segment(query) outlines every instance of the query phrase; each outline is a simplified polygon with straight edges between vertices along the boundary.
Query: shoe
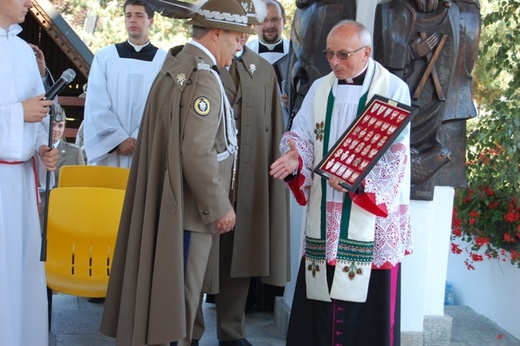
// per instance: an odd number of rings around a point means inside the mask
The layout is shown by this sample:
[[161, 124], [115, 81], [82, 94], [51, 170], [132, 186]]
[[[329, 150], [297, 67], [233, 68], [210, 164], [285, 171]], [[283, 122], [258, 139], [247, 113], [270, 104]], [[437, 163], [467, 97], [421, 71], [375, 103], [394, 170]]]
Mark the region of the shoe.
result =
[[199, 346], [199, 340], [195, 340], [195, 339], [191, 341], [191, 346]]
[[105, 298], [90, 298], [89, 297], [88, 302], [96, 304], [104, 304], [105, 300]]
[[219, 346], [252, 346], [252, 344], [246, 339], [236, 339], [238, 340], [233, 340], [225, 341], [219, 340]]

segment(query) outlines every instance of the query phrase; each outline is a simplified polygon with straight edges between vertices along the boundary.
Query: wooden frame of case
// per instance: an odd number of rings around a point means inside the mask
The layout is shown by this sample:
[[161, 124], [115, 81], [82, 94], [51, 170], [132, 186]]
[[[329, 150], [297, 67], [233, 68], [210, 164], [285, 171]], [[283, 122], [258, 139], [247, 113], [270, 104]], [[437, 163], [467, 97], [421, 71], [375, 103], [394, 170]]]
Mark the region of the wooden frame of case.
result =
[[363, 110], [361, 114], [347, 129], [326, 155], [315, 168], [314, 172], [327, 179], [332, 175], [345, 181], [340, 184], [346, 189], [353, 192], [357, 190], [365, 177], [408, 124], [416, 113], [417, 109], [379, 95], [374, 95]]

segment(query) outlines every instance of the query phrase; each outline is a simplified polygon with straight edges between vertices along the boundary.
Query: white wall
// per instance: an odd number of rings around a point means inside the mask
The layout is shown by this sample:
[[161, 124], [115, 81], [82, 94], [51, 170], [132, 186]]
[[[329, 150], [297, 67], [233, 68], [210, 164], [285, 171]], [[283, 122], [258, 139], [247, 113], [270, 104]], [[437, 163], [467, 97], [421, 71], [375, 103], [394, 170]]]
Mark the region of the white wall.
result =
[[516, 338], [520, 340], [520, 269], [510, 264], [495, 260], [486, 260], [474, 264], [476, 270], [468, 270], [464, 262], [465, 257], [464, 253], [457, 256], [450, 251], [447, 278], [453, 285], [453, 290], [455, 294], [455, 304], [460, 305], [469, 306], [477, 312], [491, 320]]
[[402, 270], [401, 315], [401, 331], [406, 332], [422, 332], [424, 316], [444, 316], [444, 292], [451, 227], [451, 220], [454, 190], [450, 187], [435, 187], [434, 201], [425, 201], [411, 200], [410, 209], [412, 221], [413, 253], [404, 259], [401, 266]]

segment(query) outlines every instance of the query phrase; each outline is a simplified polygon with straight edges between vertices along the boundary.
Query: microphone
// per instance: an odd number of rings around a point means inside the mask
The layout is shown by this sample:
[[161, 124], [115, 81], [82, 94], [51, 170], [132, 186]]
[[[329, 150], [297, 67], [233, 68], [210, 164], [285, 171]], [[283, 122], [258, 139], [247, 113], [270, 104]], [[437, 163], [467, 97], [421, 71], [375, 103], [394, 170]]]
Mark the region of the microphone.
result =
[[45, 95], [45, 99], [48, 100], [52, 100], [69, 84], [70, 84], [75, 77], [76, 76], [76, 72], [72, 69], [69, 68], [63, 72], [61, 76], [49, 89], [46, 93]]

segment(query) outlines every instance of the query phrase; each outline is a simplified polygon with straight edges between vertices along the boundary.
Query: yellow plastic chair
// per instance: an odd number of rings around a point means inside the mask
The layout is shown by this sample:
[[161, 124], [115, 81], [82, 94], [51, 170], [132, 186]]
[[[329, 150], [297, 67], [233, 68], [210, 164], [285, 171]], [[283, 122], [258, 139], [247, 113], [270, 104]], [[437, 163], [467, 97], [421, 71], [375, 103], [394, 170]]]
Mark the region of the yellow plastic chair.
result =
[[45, 263], [48, 287], [55, 291], [77, 296], [96, 298], [105, 298], [123, 203], [125, 191], [120, 189], [114, 189], [86, 187], [53, 188], [50, 193], [47, 232], [47, 258]]
[[126, 189], [130, 169], [125, 168], [106, 166], [70, 165], [72, 166], [63, 166], [60, 171], [58, 187], [98, 187], [118, 189]]

